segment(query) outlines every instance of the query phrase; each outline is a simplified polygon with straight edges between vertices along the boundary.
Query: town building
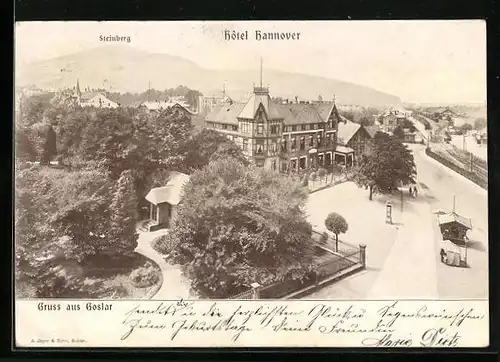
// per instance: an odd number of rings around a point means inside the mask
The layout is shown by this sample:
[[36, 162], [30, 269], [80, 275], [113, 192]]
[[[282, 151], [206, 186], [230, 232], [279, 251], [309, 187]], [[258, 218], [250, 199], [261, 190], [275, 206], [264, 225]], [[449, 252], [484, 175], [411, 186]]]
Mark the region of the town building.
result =
[[[83, 92], [81, 91], [78, 78], [77, 80], [76, 87], [72, 88], [74, 89], [73, 93], [66, 97], [66, 99], [82, 107], [112, 108], [116, 108], [121, 107], [119, 103], [110, 99], [105, 92], [101, 90], [95, 91], [88, 88]], [[64, 94], [65, 90], [61, 93]]]
[[382, 116], [379, 121], [381, 127], [383, 131], [389, 133], [394, 134], [397, 128], [400, 129], [402, 141], [405, 142], [412, 143], [416, 141], [417, 132], [416, 128], [413, 123], [409, 119], [405, 112], [401, 112], [397, 111], [390, 111], [389, 113]]
[[334, 102], [311, 103], [307, 102], [293, 102], [278, 103], [269, 96], [269, 87], [254, 87], [253, 92], [247, 102], [235, 102], [230, 99], [223, 103], [216, 106], [206, 117], [206, 127], [222, 133], [239, 145], [245, 155], [258, 166], [282, 172], [299, 172], [308, 168], [327, 167], [332, 166], [335, 154], [346, 155], [342, 158], [345, 162], [350, 152], [342, 147], [337, 149], [337, 135], [338, 123], [341, 119]]
[[166, 185], [161, 187], [152, 188], [146, 196], [146, 200], [150, 203], [149, 219], [145, 227], [149, 231], [154, 231], [162, 228], [166, 228], [170, 227], [172, 218], [176, 215], [177, 208], [182, 199], [183, 186], [188, 182], [190, 178], [188, 175], [178, 172], [172, 172]]
[[[371, 150], [372, 140], [372, 136], [365, 127], [357, 123], [348, 120], [343, 117], [343, 122], [339, 122], [338, 127], [338, 133], [337, 142], [339, 146], [344, 146], [350, 150], [345, 150], [351, 152], [354, 157], [350, 156], [344, 162], [347, 166], [351, 166], [353, 164], [353, 160], [348, 160], [358, 158], [364, 154], [368, 154]], [[342, 163], [340, 159], [345, 155], [340, 154], [336, 154], [335, 159], [337, 163]]]
[[85, 92], [80, 95], [78, 101], [81, 107], [86, 107], [109, 108], [117, 108], [120, 106], [119, 103], [113, 101], [108, 98], [104, 93], [100, 92]]
[[171, 108], [176, 115], [181, 114], [185, 116], [190, 117], [194, 114], [189, 108], [187, 104], [183, 102], [172, 102], [164, 100], [165, 101], [152, 101], [142, 102], [139, 107], [143, 107], [152, 112], [158, 112], [166, 109]]
[[225, 95], [224, 91], [222, 95], [212, 95], [204, 96], [206, 95], [199, 96], [198, 101], [196, 112], [201, 115], [204, 116], [208, 115], [214, 108], [224, 103], [229, 101], [231, 99]]

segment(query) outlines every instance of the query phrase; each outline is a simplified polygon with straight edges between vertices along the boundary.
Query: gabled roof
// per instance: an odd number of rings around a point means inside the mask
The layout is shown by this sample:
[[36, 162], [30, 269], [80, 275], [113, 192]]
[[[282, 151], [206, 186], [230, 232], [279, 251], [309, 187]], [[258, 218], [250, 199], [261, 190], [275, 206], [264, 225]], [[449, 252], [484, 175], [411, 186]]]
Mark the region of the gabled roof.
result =
[[381, 131], [382, 130], [378, 127], [374, 125], [370, 126], [363, 126], [364, 128], [373, 139], [377, 133]]
[[101, 93], [99, 92], [83, 92], [80, 97], [82, 101], [88, 101], [92, 99], [99, 94]]
[[224, 103], [220, 104], [213, 108], [211, 112], [206, 116], [206, 120], [219, 123], [236, 124], [237, 126], [238, 122], [237, 118], [242, 111], [246, 103], [234, 102], [229, 101]]
[[255, 91], [246, 103], [228, 101], [214, 107], [210, 113], [206, 116], [206, 120], [219, 123], [238, 124], [238, 118], [250, 119], [254, 119], [259, 108], [262, 107], [267, 115], [268, 119], [283, 119], [285, 124], [306, 124], [327, 122], [331, 113], [334, 112], [337, 117], [341, 118], [333, 102], [309, 103], [278, 103], [273, 101], [268, 93]]
[[184, 174], [179, 172], [172, 172], [166, 186], [154, 188], [153, 187], [150, 191], [146, 196], [146, 200], [155, 205], [164, 203], [168, 203], [172, 205], [176, 205], [180, 202], [182, 194], [182, 188], [190, 179], [189, 175]]
[[457, 214], [453, 212], [449, 213], [439, 214], [437, 216], [439, 224], [442, 225], [453, 223], [457, 223], [469, 229], [472, 229], [472, 224], [470, 219], [464, 217]]
[[[322, 103], [315, 104], [315, 106], [321, 118], [326, 122], [334, 107], [334, 103], [332, 102], [320, 102]], [[335, 110], [339, 117], [340, 117], [340, 113], [339, 115], [338, 112], [335, 106]]]
[[243, 108], [241, 112], [237, 118], [254, 119], [257, 111], [261, 105], [264, 109], [269, 119], [278, 119], [283, 118], [278, 109], [276, 103], [274, 103], [268, 93], [253, 93]]
[[338, 134], [337, 139], [339, 144], [346, 145], [352, 138], [360, 129], [362, 125], [349, 121], [345, 123], [339, 122], [338, 127]]
[[303, 104], [297, 103], [290, 103], [288, 104], [276, 104], [277, 109], [280, 115], [284, 120], [285, 124], [299, 124], [318, 123], [326, 121], [326, 116], [324, 119], [318, 111], [317, 106], [319, 105], [304, 103]]

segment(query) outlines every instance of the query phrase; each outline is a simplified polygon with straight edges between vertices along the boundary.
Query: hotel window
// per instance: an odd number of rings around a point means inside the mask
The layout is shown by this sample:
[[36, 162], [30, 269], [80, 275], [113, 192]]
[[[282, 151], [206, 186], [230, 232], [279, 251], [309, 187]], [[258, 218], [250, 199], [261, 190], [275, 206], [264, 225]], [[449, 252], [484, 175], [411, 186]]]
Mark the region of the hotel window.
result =
[[295, 132], [297, 130], [297, 126], [295, 125], [293, 125], [292, 128], [292, 132]]
[[304, 131], [306, 130], [306, 125], [301, 125], [301, 130]]
[[243, 151], [248, 151], [248, 139], [243, 139]]
[[302, 137], [300, 139], [300, 150], [305, 150], [305, 139], [306, 138]]
[[272, 125], [271, 128], [271, 134], [277, 134], [279, 133], [279, 129], [277, 125]]
[[331, 134], [327, 134], [326, 137], [326, 145], [331, 145]]
[[264, 146], [263, 143], [257, 143], [256, 146], [256, 154], [262, 154], [264, 150]]
[[291, 140], [291, 150], [295, 150], [296, 148], [296, 140], [297, 139], [293, 138]]
[[238, 131], [238, 126], [237, 125], [233, 125], [232, 127], [232, 131], [236, 131], [234, 132]]
[[281, 145], [281, 149], [282, 151], [286, 151], [287, 149], [287, 139], [282, 139]]
[[282, 161], [281, 164], [281, 170], [282, 172], [286, 172], [288, 168], [287, 166], [288, 166], [286, 161]]
[[323, 166], [324, 156], [323, 154], [319, 154], [318, 157], [318, 162], [320, 166]]
[[313, 124], [313, 127], [315, 130], [318, 129], [318, 125], [316, 124], [317, 123]]
[[276, 152], [277, 150], [277, 145], [276, 141], [273, 141], [271, 144], [271, 150], [272, 152]]
[[263, 134], [263, 125], [262, 123], [258, 123], [257, 132], [257, 134]]
[[309, 139], [309, 146], [312, 147], [314, 146], [314, 136], [310, 136]]
[[227, 125], [225, 124], [223, 124], [222, 127], [222, 129], [226, 130], [227, 129]]
[[317, 144], [318, 148], [321, 146], [322, 138], [320, 134], [318, 135], [317, 136]]

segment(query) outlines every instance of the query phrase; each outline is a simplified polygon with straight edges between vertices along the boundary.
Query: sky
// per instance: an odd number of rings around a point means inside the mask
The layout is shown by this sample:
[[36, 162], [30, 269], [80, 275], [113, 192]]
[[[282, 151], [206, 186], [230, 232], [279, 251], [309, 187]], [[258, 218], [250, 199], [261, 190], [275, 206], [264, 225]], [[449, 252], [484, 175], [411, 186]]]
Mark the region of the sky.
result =
[[[124, 45], [155, 53], [165, 53], [186, 58], [205, 68], [214, 69], [249, 69], [259, 67], [261, 57], [266, 68], [316, 75], [363, 85], [398, 96], [405, 102], [430, 103], [471, 103], [486, 102], [486, 24], [483, 20], [433, 20], [421, 21], [406, 20], [400, 21], [296, 21], [208, 22], [199, 21], [151, 22], [41, 22], [17, 23], [15, 31], [16, 43], [16, 62], [32, 62], [73, 53], [107, 44], [99, 40], [100, 35], [130, 36], [131, 42]], [[290, 32], [301, 33], [298, 40], [256, 41], [254, 34], [257, 29], [263, 32]], [[230, 41], [224, 39], [225, 30], [239, 32], [248, 31], [249, 39]]]

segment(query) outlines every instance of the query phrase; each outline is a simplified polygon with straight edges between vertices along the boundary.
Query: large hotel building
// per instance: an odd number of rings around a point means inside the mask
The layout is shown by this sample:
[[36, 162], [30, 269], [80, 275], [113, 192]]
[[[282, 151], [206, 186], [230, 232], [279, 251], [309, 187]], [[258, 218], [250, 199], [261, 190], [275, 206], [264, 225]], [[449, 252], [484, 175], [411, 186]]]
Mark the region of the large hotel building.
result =
[[216, 106], [206, 117], [206, 127], [222, 133], [239, 145], [245, 155], [257, 165], [283, 172], [296, 171], [319, 167], [329, 167], [335, 162], [346, 165], [352, 165], [354, 158], [354, 151], [347, 147], [337, 145], [338, 122], [345, 122], [339, 114], [335, 102], [289, 102], [279, 103], [272, 100], [269, 94], [269, 87], [254, 87], [253, 93], [246, 103], [234, 102], [229, 99], [225, 102]]

